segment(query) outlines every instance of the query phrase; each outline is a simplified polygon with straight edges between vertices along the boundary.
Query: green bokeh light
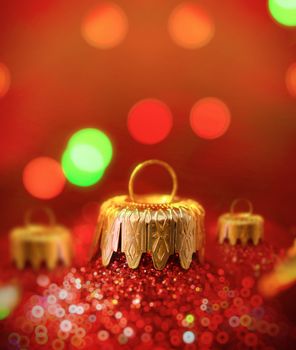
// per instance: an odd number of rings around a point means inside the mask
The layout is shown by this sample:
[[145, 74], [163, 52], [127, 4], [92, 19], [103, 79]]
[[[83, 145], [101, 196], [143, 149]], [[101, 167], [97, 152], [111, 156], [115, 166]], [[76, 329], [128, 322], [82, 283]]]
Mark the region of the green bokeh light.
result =
[[7, 318], [10, 314], [10, 309], [6, 307], [0, 307], [0, 320], [3, 320]]
[[[79, 145], [86, 145], [91, 147], [96, 150], [101, 154], [103, 162], [103, 168], [106, 168], [110, 164], [112, 157], [113, 153], [112, 144], [108, 136], [101, 131], [97, 129], [91, 128], [86, 128], [80, 130], [73, 134], [68, 143], [68, 148], [70, 151], [72, 147]], [[75, 162], [76, 166], [79, 163], [76, 158]]]
[[97, 170], [92, 172], [83, 170], [84, 169], [80, 169], [74, 164], [70, 154], [69, 149], [66, 149], [64, 153], [63, 154], [61, 164], [62, 162], [62, 167], [65, 175], [69, 182], [73, 184], [78, 186], [85, 187], [93, 185], [99, 181], [102, 177], [104, 173], [104, 169]]
[[68, 151], [70, 156], [73, 163], [78, 169], [89, 172], [94, 172], [99, 171], [105, 168], [104, 160], [102, 155], [100, 151], [96, 148], [90, 145], [86, 144], [76, 144], [69, 148]]
[[187, 323], [193, 323], [195, 319], [194, 315], [193, 314], [190, 314], [186, 315], [185, 319]]
[[285, 26], [296, 26], [296, 0], [269, 0], [268, 3], [269, 10], [273, 18], [279, 23]]

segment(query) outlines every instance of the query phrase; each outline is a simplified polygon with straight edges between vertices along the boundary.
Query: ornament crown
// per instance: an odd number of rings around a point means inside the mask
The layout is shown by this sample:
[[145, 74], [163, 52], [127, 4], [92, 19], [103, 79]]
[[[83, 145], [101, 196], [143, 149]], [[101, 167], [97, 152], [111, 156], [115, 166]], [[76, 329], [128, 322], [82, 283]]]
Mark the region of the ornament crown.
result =
[[[194, 253], [198, 252], [199, 260], [203, 261], [205, 236], [204, 227], [204, 221], [205, 211], [199, 203], [190, 199], [181, 199], [176, 197], [177, 187], [177, 177], [173, 168], [164, 161], [154, 159], [138, 164], [134, 169], [129, 180], [129, 195], [116, 196], [104, 202], [100, 209], [97, 227], [91, 256], [95, 258], [101, 252], [103, 266], [108, 265], [114, 252], [120, 251], [125, 253], [128, 266], [133, 269], [138, 267], [143, 253], [150, 253], [155, 268], [161, 270], [165, 267], [170, 255], [179, 254], [181, 266], [185, 269], [189, 268]], [[154, 164], [164, 167], [171, 175], [173, 186], [171, 194], [135, 195], [134, 190], [134, 181], [139, 172], [145, 167]]]
[[[262, 216], [253, 213], [253, 206], [251, 202], [246, 199], [240, 198], [233, 201], [230, 208], [230, 212], [220, 216], [218, 222], [218, 229], [219, 243], [221, 244], [227, 239], [231, 245], [235, 245], [239, 242], [245, 246], [250, 240], [256, 246], [259, 242], [259, 241], [263, 239], [264, 227], [264, 220]], [[247, 211], [236, 212], [237, 205], [243, 201], [248, 207]]]
[[70, 265], [72, 254], [71, 234], [67, 228], [56, 224], [56, 220], [53, 211], [50, 209], [45, 207], [40, 209], [42, 209], [48, 217], [49, 221], [47, 225], [32, 222], [33, 209], [28, 211], [25, 216], [25, 226], [14, 228], [10, 233], [11, 252], [12, 260], [15, 261], [17, 268], [22, 269], [24, 268], [26, 263], [29, 262], [34, 269], [38, 269], [44, 261], [48, 269], [53, 269], [61, 260], [66, 266]]

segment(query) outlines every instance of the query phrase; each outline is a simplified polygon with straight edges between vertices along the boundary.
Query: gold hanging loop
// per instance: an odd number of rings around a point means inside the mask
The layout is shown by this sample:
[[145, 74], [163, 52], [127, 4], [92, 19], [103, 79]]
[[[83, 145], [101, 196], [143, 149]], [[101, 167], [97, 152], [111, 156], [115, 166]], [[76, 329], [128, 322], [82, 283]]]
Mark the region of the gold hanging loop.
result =
[[26, 226], [32, 225], [33, 223], [32, 218], [34, 214], [35, 214], [37, 210], [45, 213], [48, 219], [49, 226], [54, 226], [56, 223], [56, 219], [53, 210], [48, 207], [40, 207], [42, 208], [28, 209], [25, 215], [24, 221]]
[[247, 199], [243, 198], [238, 198], [234, 200], [233, 200], [230, 207], [230, 211], [232, 214], [241, 213], [242, 213], [241, 211], [239, 212], [235, 211], [236, 207], [237, 209], [238, 204], [243, 203], [247, 205], [248, 209], [248, 211], [243, 211], [244, 214], [245, 213], [252, 214], [253, 212], [253, 206], [251, 201]]
[[169, 196], [168, 197], [166, 202], [169, 203], [173, 202], [174, 199], [177, 191], [178, 186], [177, 177], [175, 172], [173, 168], [167, 163], [161, 160], [153, 159], [151, 159], [143, 162], [137, 165], [132, 172], [130, 177], [128, 187], [130, 200], [137, 203], [136, 197], [134, 191], [134, 183], [135, 179], [139, 172], [145, 168], [146, 167], [152, 165], [159, 165], [166, 169], [170, 175], [172, 179], [172, 183], [173, 185], [172, 190]]

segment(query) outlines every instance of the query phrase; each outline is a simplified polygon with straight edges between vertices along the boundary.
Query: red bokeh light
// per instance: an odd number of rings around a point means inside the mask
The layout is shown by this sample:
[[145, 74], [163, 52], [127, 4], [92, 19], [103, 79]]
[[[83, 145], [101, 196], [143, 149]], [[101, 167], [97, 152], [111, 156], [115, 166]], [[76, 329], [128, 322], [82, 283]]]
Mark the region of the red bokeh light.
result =
[[296, 97], [296, 63], [293, 63], [288, 69], [286, 75], [286, 85], [289, 92], [292, 96]]
[[124, 39], [127, 33], [128, 29], [128, 21], [126, 16], [124, 12], [120, 7], [115, 4], [108, 2], [103, 2], [93, 9], [84, 19], [82, 25], [82, 34], [85, 40], [92, 46], [102, 49], [109, 49], [114, 47], [121, 43]]
[[171, 130], [173, 121], [172, 115], [170, 110], [167, 105], [160, 101], [155, 99], [145, 99], [135, 104], [130, 111], [128, 117], [128, 128], [130, 133], [138, 142], [146, 144], [154, 144], [158, 143], [162, 141], [167, 137]]
[[55, 197], [59, 195], [62, 191], [65, 185], [66, 181], [61, 167], [59, 163], [55, 160], [51, 158], [47, 157], [39, 157], [32, 160], [28, 163], [24, 169], [23, 174], [23, 182], [26, 189], [31, 195], [40, 199], [50, 199]]
[[7, 92], [10, 86], [10, 74], [8, 69], [4, 64], [0, 63], [0, 97], [3, 97]]
[[225, 103], [220, 100], [216, 98], [204, 98], [195, 103], [191, 110], [190, 117], [190, 123], [193, 130], [197, 135], [203, 138], [208, 139], [214, 139], [219, 137], [223, 135], [227, 130], [230, 124], [231, 118], [230, 112], [228, 108]]
[[215, 30], [214, 24], [212, 20], [205, 10], [199, 6], [193, 3], [189, 3], [185, 2], [180, 4], [174, 9], [169, 18], [168, 27], [169, 32], [173, 40], [179, 45], [185, 48], [190, 49], [194, 49], [202, 47], [209, 43], [212, 38], [213, 38]]

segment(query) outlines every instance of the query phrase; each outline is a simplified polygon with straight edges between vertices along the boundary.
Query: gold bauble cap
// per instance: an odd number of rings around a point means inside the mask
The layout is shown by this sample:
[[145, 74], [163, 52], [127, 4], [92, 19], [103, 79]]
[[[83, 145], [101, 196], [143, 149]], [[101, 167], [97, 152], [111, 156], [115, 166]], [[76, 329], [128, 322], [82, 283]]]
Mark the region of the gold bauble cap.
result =
[[[205, 239], [204, 224], [205, 211], [199, 203], [191, 199], [183, 199], [176, 197], [177, 187], [177, 177], [175, 172], [169, 164], [163, 161], [153, 159], [141, 163], [134, 168], [129, 180], [129, 195], [116, 196], [104, 202], [101, 207], [91, 256], [95, 258], [101, 252], [103, 265], [106, 266], [110, 263], [113, 252], [120, 251], [125, 253], [127, 263], [130, 268], [138, 268], [143, 253], [151, 253], [154, 267], [160, 271], [164, 268], [170, 255], [177, 254], [179, 255], [181, 265], [184, 269], [188, 269], [192, 260], [192, 255], [197, 252], [201, 262], [204, 256], [204, 243]], [[164, 167], [171, 175], [173, 186], [171, 195], [157, 194], [136, 196], [134, 192], [134, 181], [140, 170], [154, 164]]]
[[[241, 244], [246, 245], [250, 241], [256, 246], [259, 242], [259, 241], [263, 239], [264, 229], [264, 220], [262, 216], [253, 213], [253, 205], [249, 200], [245, 199], [237, 199], [232, 202], [230, 209], [230, 212], [223, 215], [219, 217], [218, 224], [218, 229], [219, 243], [222, 244], [227, 239], [232, 246], [240, 242]], [[247, 211], [236, 212], [237, 205], [243, 201], [248, 207]]]
[[53, 269], [60, 262], [67, 266], [70, 265], [72, 254], [72, 244], [70, 231], [64, 227], [56, 224], [56, 220], [52, 211], [48, 208], [41, 208], [47, 215], [50, 223], [46, 225], [32, 222], [32, 210], [28, 211], [25, 217], [25, 226], [14, 228], [10, 233], [10, 237], [11, 255], [12, 259], [16, 264], [17, 268], [22, 269], [25, 267], [26, 263], [28, 263], [35, 269], [40, 268], [42, 263], [45, 263], [48, 269]]

